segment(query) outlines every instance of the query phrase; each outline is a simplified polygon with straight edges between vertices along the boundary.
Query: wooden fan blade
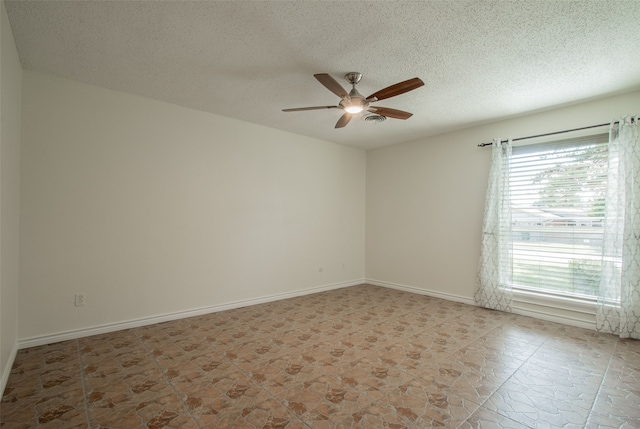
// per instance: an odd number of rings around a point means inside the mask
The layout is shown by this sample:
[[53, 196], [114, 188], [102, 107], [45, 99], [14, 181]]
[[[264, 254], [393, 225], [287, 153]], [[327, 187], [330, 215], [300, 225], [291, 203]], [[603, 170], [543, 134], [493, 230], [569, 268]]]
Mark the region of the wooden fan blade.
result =
[[315, 110], [327, 109], [340, 108], [337, 106], [316, 106], [314, 107], [310, 107], [294, 108], [284, 109], [281, 111], [286, 112], [300, 111]]
[[344, 113], [340, 118], [337, 123], [336, 122], [335, 128], [340, 128], [344, 127], [348, 124], [352, 117], [353, 116], [349, 113]]
[[396, 96], [410, 91], [418, 88], [424, 85], [424, 82], [420, 79], [416, 77], [390, 86], [383, 89], [367, 97], [366, 100], [369, 101], [374, 99], [381, 100]]
[[411, 117], [414, 114], [404, 111], [390, 108], [374, 106], [368, 109], [368, 111], [375, 113], [379, 115], [392, 118], [405, 120]]
[[321, 74], [315, 74], [314, 77], [323, 85], [332, 92], [341, 98], [346, 98], [349, 96], [347, 91], [334, 79], [328, 74], [323, 73]]

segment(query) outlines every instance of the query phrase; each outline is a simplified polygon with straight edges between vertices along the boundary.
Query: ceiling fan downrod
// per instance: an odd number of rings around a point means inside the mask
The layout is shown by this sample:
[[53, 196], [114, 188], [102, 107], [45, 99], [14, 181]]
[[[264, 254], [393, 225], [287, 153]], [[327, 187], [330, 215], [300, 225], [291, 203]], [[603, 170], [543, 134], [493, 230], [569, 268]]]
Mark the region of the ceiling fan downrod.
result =
[[362, 94], [357, 91], [356, 86], [362, 78], [362, 73], [356, 72], [350, 72], [345, 75], [345, 79], [353, 86], [348, 95], [348, 100], [344, 99], [340, 102], [340, 106], [347, 112], [352, 114], [356, 114], [361, 112], [369, 107], [369, 103]]

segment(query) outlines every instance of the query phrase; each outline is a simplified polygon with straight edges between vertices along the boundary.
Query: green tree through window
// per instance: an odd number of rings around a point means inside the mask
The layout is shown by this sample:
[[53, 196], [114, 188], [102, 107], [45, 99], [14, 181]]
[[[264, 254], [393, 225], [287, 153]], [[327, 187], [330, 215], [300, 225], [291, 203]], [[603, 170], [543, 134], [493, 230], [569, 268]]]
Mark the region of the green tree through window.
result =
[[578, 150], [572, 149], [561, 150], [547, 155], [541, 155], [540, 159], [553, 164], [537, 173], [532, 182], [543, 185], [539, 192], [538, 199], [534, 204], [539, 207], [570, 209], [588, 209], [583, 212], [589, 217], [601, 217], [603, 212], [606, 190], [607, 167], [606, 146], [600, 145], [590, 145]]

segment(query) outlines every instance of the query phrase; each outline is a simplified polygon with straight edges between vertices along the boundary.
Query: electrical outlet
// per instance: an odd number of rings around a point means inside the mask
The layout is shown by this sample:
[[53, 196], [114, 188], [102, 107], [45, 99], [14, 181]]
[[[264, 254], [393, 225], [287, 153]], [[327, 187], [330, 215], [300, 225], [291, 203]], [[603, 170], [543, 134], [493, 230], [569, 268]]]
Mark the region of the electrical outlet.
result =
[[85, 295], [82, 293], [76, 293], [75, 296], [75, 306], [84, 306], [85, 304]]

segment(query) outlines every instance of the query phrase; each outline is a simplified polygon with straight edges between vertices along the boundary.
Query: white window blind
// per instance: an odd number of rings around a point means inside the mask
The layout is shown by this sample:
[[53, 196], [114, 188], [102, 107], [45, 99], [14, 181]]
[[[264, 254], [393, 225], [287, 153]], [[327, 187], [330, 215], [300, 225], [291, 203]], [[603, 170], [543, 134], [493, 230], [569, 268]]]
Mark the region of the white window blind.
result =
[[513, 255], [513, 286], [517, 288], [532, 289], [571, 295], [597, 296], [601, 268], [603, 221], [607, 174], [607, 158], [608, 134], [600, 135], [527, 146], [514, 147], [509, 169], [512, 219]]

